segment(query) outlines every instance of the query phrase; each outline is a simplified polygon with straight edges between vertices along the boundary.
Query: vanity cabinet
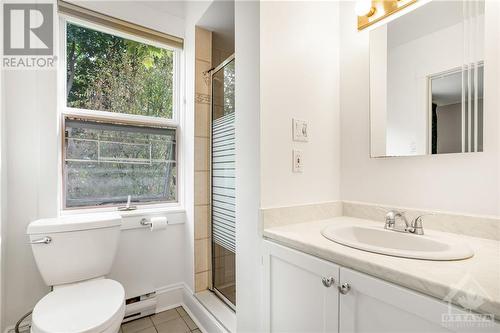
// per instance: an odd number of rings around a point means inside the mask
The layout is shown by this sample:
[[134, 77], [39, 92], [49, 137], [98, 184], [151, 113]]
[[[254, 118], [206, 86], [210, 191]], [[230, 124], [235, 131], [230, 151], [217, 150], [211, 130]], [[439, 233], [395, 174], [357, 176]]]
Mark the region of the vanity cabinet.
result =
[[279, 245], [264, 241], [264, 293], [263, 297], [264, 325], [264, 331], [269, 332], [338, 332], [338, 298], [339, 292], [336, 286], [339, 276], [339, 266], [331, 263]]
[[[468, 331], [443, 327], [442, 316], [451, 313], [455, 314], [464, 312], [453, 306], [407, 289], [355, 271], [344, 268], [340, 268], [340, 278], [342, 283], [349, 283], [351, 289], [346, 294], [339, 297], [340, 309], [339, 332], [356, 332], [360, 333], [379, 332], [466, 332]], [[477, 332], [477, 328], [473, 330], [467, 332]]]
[[362, 273], [355, 271], [269, 241], [264, 241], [263, 324], [264, 332], [355, 332], [360, 333], [385, 332], [452, 332], [471, 333], [500, 332], [500, 324], [480, 328], [476, 325], [467, 328], [467, 323], [447, 323], [442, 320], [449, 314], [466, 314], [465, 311], [441, 301]]

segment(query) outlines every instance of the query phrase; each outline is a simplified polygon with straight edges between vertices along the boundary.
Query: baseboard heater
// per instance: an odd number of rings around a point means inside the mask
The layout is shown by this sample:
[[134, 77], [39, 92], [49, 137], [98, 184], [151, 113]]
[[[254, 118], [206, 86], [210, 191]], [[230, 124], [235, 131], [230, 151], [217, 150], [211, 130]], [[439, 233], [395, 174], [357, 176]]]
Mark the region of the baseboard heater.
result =
[[126, 302], [126, 308], [123, 323], [144, 317], [155, 314], [156, 310], [157, 300], [155, 292], [151, 292], [143, 295], [127, 299]]

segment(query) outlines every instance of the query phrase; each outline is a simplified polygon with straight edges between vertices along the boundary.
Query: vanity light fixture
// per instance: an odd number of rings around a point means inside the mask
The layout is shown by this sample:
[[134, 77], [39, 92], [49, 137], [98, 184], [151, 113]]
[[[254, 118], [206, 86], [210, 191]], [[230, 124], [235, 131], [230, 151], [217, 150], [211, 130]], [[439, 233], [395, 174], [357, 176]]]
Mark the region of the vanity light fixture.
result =
[[355, 6], [355, 10], [356, 14], [359, 18], [361, 16], [365, 16], [369, 17], [372, 16], [375, 12], [376, 11], [375, 7], [372, 7], [372, 1], [370, 0], [357, 0]]
[[417, 2], [417, 0], [357, 0], [355, 6], [355, 12], [358, 18], [358, 31], [362, 30], [375, 23], [380, 21], [385, 18]]

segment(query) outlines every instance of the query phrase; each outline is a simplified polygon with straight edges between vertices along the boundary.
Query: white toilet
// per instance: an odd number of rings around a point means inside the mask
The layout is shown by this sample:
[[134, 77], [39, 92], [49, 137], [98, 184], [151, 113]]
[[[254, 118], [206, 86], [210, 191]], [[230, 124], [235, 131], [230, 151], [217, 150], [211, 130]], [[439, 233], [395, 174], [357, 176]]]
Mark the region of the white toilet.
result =
[[37, 303], [32, 314], [31, 333], [114, 333], [118, 332], [125, 313], [125, 294], [122, 285], [118, 282], [104, 277], [110, 272], [119, 241], [121, 218], [117, 213], [100, 214], [62, 217], [38, 220], [30, 223], [27, 230], [32, 246], [32, 250], [39, 270], [46, 284], [53, 287], [53, 291], [48, 294]]

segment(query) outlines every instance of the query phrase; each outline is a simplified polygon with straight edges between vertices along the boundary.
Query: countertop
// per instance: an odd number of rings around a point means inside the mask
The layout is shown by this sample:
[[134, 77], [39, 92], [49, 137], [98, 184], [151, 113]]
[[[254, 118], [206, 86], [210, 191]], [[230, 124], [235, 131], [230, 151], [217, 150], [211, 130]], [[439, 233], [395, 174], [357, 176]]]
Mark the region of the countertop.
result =
[[500, 242], [481, 238], [450, 234], [466, 242], [474, 251], [474, 256], [470, 259], [451, 261], [436, 261], [411, 259], [388, 256], [364, 251], [345, 246], [326, 239], [321, 233], [322, 229], [332, 224], [380, 225], [384, 222], [377, 223], [373, 221], [350, 217], [336, 217], [330, 219], [300, 223], [264, 229], [263, 236], [267, 239], [337, 264], [422, 293], [446, 301], [450, 299], [453, 304], [460, 306], [464, 299], [474, 300], [477, 305], [473, 310], [480, 313], [495, 314], [496, 321], [500, 319]]

